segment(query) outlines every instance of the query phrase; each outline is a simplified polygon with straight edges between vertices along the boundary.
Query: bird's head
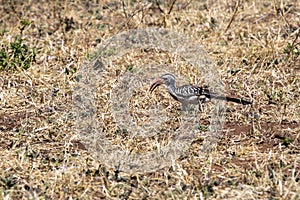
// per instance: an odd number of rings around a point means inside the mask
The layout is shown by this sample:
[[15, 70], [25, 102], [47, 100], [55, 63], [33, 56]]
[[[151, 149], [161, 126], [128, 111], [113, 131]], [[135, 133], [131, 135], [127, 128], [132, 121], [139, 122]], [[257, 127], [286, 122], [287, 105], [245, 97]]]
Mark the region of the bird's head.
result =
[[173, 85], [175, 86], [175, 81], [176, 83], [175, 77], [171, 74], [165, 74], [161, 76], [159, 77], [161, 78], [159, 78], [152, 84], [150, 88], [150, 92], [152, 93], [155, 89], [156, 88], [161, 85], [164, 84], [168, 87], [168, 86]]

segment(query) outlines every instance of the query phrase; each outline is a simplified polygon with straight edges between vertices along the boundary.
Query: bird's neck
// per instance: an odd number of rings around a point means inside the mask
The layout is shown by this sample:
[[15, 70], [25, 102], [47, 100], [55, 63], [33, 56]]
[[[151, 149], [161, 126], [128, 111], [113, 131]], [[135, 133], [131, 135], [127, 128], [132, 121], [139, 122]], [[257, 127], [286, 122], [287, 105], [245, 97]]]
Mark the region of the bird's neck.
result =
[[168, 85], [167, 88], [168, 92], [173, 96], [176, 96], [175, 90], [176, 88], [176, 83], [172, 83]]

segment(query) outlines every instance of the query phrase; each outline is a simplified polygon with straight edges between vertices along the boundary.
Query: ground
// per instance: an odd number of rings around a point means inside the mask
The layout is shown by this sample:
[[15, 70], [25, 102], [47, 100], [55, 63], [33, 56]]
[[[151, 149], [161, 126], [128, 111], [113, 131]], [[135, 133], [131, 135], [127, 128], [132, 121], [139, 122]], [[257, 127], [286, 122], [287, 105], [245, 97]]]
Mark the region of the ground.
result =
[[[0, 77], [0, 191], [2, 199], [300, 199], [300, 125], [300, 58], [300, 4], [298, 0], [274, 1], [190, 1], [186, 0], [150, 1], [105, 1], [2, 1], [0, 7], [0, 38], [1, 42]], [[170, 166], [150, 172], [127, 173], [106, 165], [86, 147], [77, 133], [71, 112], [73, 105], [72, 96], [76, 82], [77, 73], [103, 42], [120, 32], [136, 28], [146, 28], [157, 27], [183, 33], [201, 45], [215, 64], [228, 95], [252, 100], [254, 105], [248, 106], [227, 103], [226, 116], [217, 146], [203, 156], [200, 147], [205, 139], [200, 135], [194, 139], [189, 149]], [[115, 61], [113, 70], [105, 78], [104, 82], [113, 83], [127, 71], [137, 69], [145, 63], [154, 62], [166, 65], [180, 64], [179, 73], [184, 76], [193, 84], [202, 84], [202, 79], [175, 58], [172, 52], [165, 52], [152, 49], [132, 52]], [[108, 101], [110, 87], [102, 87], [102, 81], [98, 87], [97, 102], [97, 116], [100, 121], [103, 113], [107, 113], [103, 126], [112, 142], [137, 145], [136, 151], [146, 149], [138, 146], [138, 141], [127, 141], [126, 133], [120, 134], [114, 125]], [[164, 87], [145, 99], [153, 103], [162, 100], [162, 105], [174, 116], [180, 112], [180, 105], [167, 95], [163, 95]], [[201, 133], [207, 134], [210, 116], [208, 111], [214, 104], [208, 103], [200, 117]], [[135, 118], [144, 119], [139, 97], [146, 94], [146, 88], [131, 99], [132, 107], [137, 108]], [[25, 46], [11, 47], [21, 39]], [[17, 55], [26, 55], [27, 60], [17, 59]], [[13, 48], [23, 49], [22, 52], [13, 53]], [[160, 135], [159, 140], [169, 140]], [[166, 124], [166, 130], [172, 129]]]

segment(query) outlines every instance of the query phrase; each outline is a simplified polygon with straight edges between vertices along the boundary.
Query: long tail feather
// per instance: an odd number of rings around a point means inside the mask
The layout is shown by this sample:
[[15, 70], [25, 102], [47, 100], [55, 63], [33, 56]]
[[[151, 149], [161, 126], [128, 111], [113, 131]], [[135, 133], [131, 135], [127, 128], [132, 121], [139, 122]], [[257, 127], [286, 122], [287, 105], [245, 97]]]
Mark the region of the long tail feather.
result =
[[252, 104], [252, 101], [244, 100], [245, 99], [236, 98], [225, 96], [221, 96], [209, 94], [206, 95], [206, 96], [211, 99], [217, 99], [224, 100], [230, 102], [238, 103], [243, 105], [247, 105]]

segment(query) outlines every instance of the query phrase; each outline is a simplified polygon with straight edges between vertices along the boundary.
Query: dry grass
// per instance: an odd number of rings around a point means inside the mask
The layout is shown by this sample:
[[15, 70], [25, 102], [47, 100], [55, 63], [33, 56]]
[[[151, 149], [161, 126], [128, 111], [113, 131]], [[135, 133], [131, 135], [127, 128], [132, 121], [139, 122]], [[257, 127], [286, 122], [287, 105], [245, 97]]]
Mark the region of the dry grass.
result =
[[[300, 2], [295, 0], [281, 1], [239, 1], [239, 5], [234, 1], [193, 1], [177, 0], [173, 6], [171, 1], [157, 5], [156, 1], [126, 1], [105, 1], [88, 3], [79, 1], [55, 1], [51, 3], [40, 1], [27, 1], [23, 3], [16, 1], [2, 1], [0, 9], [1, 47], [7, 46], [20, 31], [20, 19], [28, 19], [32, 23], [23, 32], [25, 41], [28, 46], [37, 48], [37, 61], [27, 70], [4, 70], [0, 72], [0, 190], [2, 199], [180, 199], [300, 199], [300, 133], [299, 129], [300, 103], [300, 61], [299, 57], [300, 45]], [[146, 27], [162, 27], [183, 32], [203, 45], [217, 65], [228, 94], [253, 98], [254, 104], [251, 108], [229, 103], [222, 139], [215, 150], [204, 159], [199, 154], [198, 150], [202, 140], [195, 140], [186, 154], [176, 161], [172, 166], [150, 173], [138, 173], [130, 174], [106, 167], [86, 151], [73, 129], [74, 123], [69, 113], [72, 107], [72, 87], [74, 83], [75, 71], [82, 66], [88, 55], [93, 53], [98, 43], [123, 30]], [[140, 64], [152, 61], [163, 64], [172, 64], [172, 57], [163, 52], [133, 53], [115, 62], [119, 69], [107, 76], [107, 81], [113, 82], [118, 79], [117, 74], [125, 71], [129, 65], [138, 68]], [[180, 73], [189, 77], [192, 83], [202, 82], [189, 72], [182, 70]], [[115, 131], [108, 114], [106, 123], [108, 131]], [[170, 99], [166, 104], [176, 109], [180, 106]], [[105, 97], [99, 94], [99, 103], [105, 104]]]

